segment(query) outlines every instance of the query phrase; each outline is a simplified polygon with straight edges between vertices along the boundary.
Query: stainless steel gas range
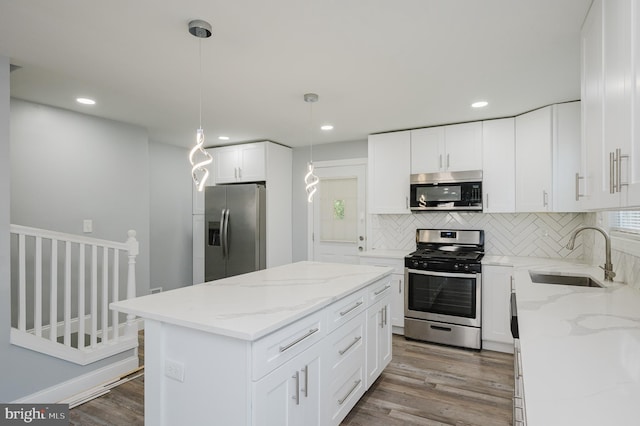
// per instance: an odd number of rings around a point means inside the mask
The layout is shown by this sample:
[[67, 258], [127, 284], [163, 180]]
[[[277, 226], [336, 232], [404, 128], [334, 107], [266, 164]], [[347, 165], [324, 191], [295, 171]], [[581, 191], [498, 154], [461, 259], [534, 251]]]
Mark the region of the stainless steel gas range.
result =
[[417, 229], [416, 234], [416, 242], [417, 250], [405, 257], [405, 337], [413, 339], [481, 350], [481, 260], [484, 254], [484, 230]]

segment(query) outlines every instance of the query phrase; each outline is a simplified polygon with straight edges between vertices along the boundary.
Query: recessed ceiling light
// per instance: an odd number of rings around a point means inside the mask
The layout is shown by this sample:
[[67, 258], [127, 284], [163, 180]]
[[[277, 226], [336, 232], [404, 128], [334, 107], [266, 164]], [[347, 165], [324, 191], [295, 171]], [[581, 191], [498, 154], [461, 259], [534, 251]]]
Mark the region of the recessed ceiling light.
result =
[[218, 139], [221, 140], [225, 141], [231, 139], [227, 136], [219, 136]]
[[328, 131], [333, 129], [334, 127], [333, 125], [327, 124], [321, 126], [321, 130]]
[[85, 105], [93, 105], [97, 102], [95, 100], [87, 98], [79, 97], [75, 100], [79, 103]]
[[470, 105], [474, 108], [480, 108], [485, 107], [489, 104], [488, 103], [487, 101], [478, 101], [473, 103]]

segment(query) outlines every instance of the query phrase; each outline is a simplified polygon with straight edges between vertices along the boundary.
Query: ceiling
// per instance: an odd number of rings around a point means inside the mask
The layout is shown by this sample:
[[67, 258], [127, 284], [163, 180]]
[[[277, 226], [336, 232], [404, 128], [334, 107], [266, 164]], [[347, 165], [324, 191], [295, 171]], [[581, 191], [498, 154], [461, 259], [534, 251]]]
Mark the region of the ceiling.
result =
[[[208, 147], [219, 144], [218, 135], [227, 135], [230, 143], [255, 140], [272, 140], [292, 147], [364, 139], [371, 133], [516, 115], [551, 103], [580, 99], [580, 64], [579, 31], [592, 0], [136, 0], [0, 0], [0, 52], [21, 68], [11, 73], [11, 93], [14, 97], [147, 127], [151, 140], [185, 147], [193, 145], [199, 121], [199, 99], [202, 94], [202, 122]], [[213, 37], [199, 40], [188, 33], [188, 21], [202, 18], [213, 25]], [[98, 103], [87, 108], [74, 102], [77, 96], [93, 97]], [[320, 101], [311, 106], [302, 99], [304, 93], [317, 92]], [[489, 106], [476, 110], [469, 106], [474, 100], [488, 100]], [[331, 132], [318, 130], [325, 122], [335, 125]], [[202, 74], [198, 68], [201, 48]]]

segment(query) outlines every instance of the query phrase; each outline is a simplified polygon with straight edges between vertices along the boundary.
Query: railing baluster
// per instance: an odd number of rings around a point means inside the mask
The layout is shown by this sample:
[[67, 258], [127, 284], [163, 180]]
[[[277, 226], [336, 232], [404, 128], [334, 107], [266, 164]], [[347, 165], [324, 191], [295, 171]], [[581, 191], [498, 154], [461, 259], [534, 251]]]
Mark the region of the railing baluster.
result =
[[[135, 237], [137, 233], [133, 230], [129, 230], [127, 243], [129, 247], [128, 250], [128, 266], [127, 289], [127, 300], [136, 297], [135, 267], [136, 261], [136, 257], [139, 251], [139, 245]], [[137, 335], [138, 332], [134, 314], [127, 314], [127, 321], [125, 329], [125, 335], [130, 338]]]
[[65, 243], [65, 276], [64, 299], [64, 344], [67, 346], [71, 346], [71, 242], [67, 241]]
[[107, 343], [109, 339], [108, 314], [108, 305], [109, 301], [108, 296], [109, 295], [108, 288], [108, 258], [109, 250], [105, 245], [102, 249], [103, 249], [102, 288], [101, 319], [102, 339], [101, 343]]
[[[113, 249], [113, 271], [112, 286], [113, 284], [112, 293], [112, 301], [114, 302], [119, 301], [119, 257], [120, 251], [117, 249]], [[112, 313], [112, 335], [114, 340], [117, 341], [119, 338], [119, 314], [115, 309]]]
[[84, 338], [85, 332], [85, 244], [79, 244], [79, 267], [78, 290], [78, 349], [83, 349], [85, 340]]
[[18, 240], [19, 262], [19, 277], [18, 304], [19, 308], [18, 319], [18, 329], [23, 332], [26, 331], [26, 238], [24, 234], [19, 234]]
[[98, 318], [97, 313], [97, 247], [94, 243], [92, 246], [91, 271], [91, 300], [90, 304], [91, 326], [91, 332], [90, 339], [92, 348], [95, 348], [97, 341], [97, 322]]
[[35, 285], [34, 294], [35, 298], [34, 315], [34, 325], [35, 335], [42, 338], [42, 239], [40, 236], [36, 236], [35, 241]]
[[57, 307], [58, 303], [57, 294], [57, 276], [58, 250], [58, 243], [57, 239], [51, 239], [51, 267], [50, 304], [50, 311], [49, 326], [50, 330], [49, 335], [49, 339], [55, 343], [57, 340]]

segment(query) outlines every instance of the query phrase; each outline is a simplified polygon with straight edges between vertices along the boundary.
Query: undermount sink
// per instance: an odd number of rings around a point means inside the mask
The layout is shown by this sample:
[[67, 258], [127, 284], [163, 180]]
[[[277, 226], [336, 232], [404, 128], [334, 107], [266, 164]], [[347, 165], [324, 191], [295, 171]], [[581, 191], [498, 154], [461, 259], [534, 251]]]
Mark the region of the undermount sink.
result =
[[604, 287], [601, 283], [587, 276], [563, 275], [558, 275], [542, 273], [530, 272], [531, 282], [545, 284], [568, 285], [572, 286], [595, 287], [601, 288]]

